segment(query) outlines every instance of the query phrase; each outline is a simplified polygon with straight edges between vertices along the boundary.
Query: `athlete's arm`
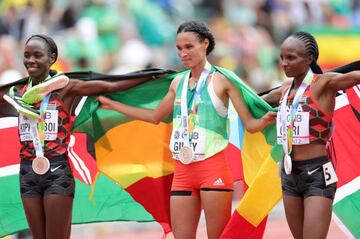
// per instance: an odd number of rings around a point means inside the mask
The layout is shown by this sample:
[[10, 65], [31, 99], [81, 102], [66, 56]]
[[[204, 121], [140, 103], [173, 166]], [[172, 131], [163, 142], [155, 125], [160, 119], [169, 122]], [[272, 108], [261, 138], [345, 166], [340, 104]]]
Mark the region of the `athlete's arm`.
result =
[[4, 87], [0, 88], [0, 103], [2, 103], [6, 101], [3, 99], [3, 95], [9, 90], [9, 87]]
[[115, 92], [127, 89], [153, 79], [154, 78], [150, 76], [145, 76], [147, 77], [142, 77], [133, 79], [114, 81], [98, 80], [86, 81], [71, 79], [67, 88], [67, 93], [76, 96], [88, 96], [100, 94], [104, 93], [108, 93]]
[[148, 122], [156, 124], [159, 124], [166, 116], [172, 112], [176, 89], [180, 78], [178, 77], [173, 80], [167, 93], [156, 108], [157, 109], [148, 109], [130, 106], [110, 99], [104, 96], [100, 96], [96, 99], [100, 102], [102, 108], [116, 111], [126, 115], [131, 118]]
[[287, 88], [291, 85], [291, 81], [284, 81], [282, 85], [279, 87], [275, 88], [272, 90], [271, 90], [265, 94], [262, 94], [261, 97], [268, 103], [273, 106], [278, 106], [280, 101], [281, 95], [285, 88]]
[[358, 84], [360, 84], [360, 71], [354, 71], [347, 73], [343, 74], [333, 73], [324, 73], [322, 81], [324, 82], [325, 86], [326, 89], [330, 89], [334, 92], [336, 92], [340, 90], [344, 90], [354, 86]]
[[245, 129], [250, 132], [253, 133], [261, 130], [267, 126], [275, 122], [276, 113], [274, 112], [269, 112], [265, 114], [262, 118], [258, 119], [254, 118], [250, 111], [249, 110], [243, 98], [241, 90], [236, 87], [232, 82], [223, 76], [222, 75], [224, 84], [225, 84], [225, 88], [237, 112], [242, 120], [244, 124]]

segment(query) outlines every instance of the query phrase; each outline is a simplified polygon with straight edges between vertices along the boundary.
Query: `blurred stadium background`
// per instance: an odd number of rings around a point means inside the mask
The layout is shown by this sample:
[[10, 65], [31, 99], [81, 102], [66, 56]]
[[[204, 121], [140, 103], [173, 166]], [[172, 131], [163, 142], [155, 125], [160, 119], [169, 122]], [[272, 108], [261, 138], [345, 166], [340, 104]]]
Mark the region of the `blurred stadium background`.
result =
[[[22, 56], [24, 41], [33, 34], [45, 33], [51, 35], [59, 46], [59, 58], [54, 68], [65, 72], [83, 70], [91, 70], [105, 73], [120, 74], [149, 67], [166, 68], [177, 70], [182, 69], [181, 63], [177, 57], [175, 45], [176, 29], [181, 22], [194, 19], [206, 22], [213, 31], [216, 41], [215, 51], [209, 57], [211, 62], [234, 71], [258, 93], [276, 86], [284, 79], [278, 64], [279, 44], [292, 32], [300, 29], [309, 31], [315, 35], [320, 46], [320, 57], [319, 61], [323, 68], [327, 69], [359, 59], [360, 51], [360, 0], [131, 0], [36, 0], [32, 1], [22, 0], [0, 0], [0, 84], [12, 81], [25, 76], [25, 70], [22, 64]], [[161, 238], [162, 234], [161, 228], [155, 223], [132, 223], [118, 222], [114, 223], [90, 224], [73, 226], [73, 238]], [[265, 238], [291, 238], [280, 203], [271, 213]], [[333, 222], [330, 229], [329, 238], [346, 238]], [[202, 219], [198, 238], [206, 238], [205, 227]], [[15, 235], [8, 238], [21, 238], [21, 235]], [[241, 197], [241, 191], [234, 196]], [[25, 234], [22, 238], [30, 238]]]

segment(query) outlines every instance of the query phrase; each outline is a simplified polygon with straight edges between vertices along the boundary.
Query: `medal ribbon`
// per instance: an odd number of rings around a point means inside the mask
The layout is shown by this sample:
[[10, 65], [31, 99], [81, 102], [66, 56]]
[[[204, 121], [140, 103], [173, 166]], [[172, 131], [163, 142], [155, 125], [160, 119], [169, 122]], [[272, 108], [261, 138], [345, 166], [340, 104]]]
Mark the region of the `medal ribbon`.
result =
[[[292, 145], [295, 119], [298, 106], [301, 97], [307, 88], [311, 83], [313, 79], [313, 74], [311, 70], [309, 70], [297, 91], [290, 107], [290, 114], [288, 119], [287, 114], [287, 101], [289, 93], [290, 93], [291, 87], [287, 90], [283, 98], [280, 108], [281, 121], [282, 139], [283, 150], [286, 155], [290, 156], [292, 149]], [[294, 80], [292, 84], [294, 84]]]
[[206, 62], [205, 66], [201, 74], [198, 82], [196, 88], [191, 104], [189, 116], [188, 115], [187, 92], [190, 76], [190, 71], [187, 75], [184, 81], [184, 82], [181, 95], [181, 112], [182, 126], [183, 130], [182, 130], [184, 137], [184, 146], [185, 146], [189, 147], [191, 142], [192, 135], [195, 125], [196, 116], [198, 107], [198, 105], [195, 106], [197, 99], [199, 98], [202, 91], [204, 87], [204, 85], [209, 74], [212, 66], [209, 62]]
[[43, 151], [44, 145], [44, 135], [45, 121], [44, 116], [50, 97], [51, 94], [48, 94], [42, 101], [40, 107], [40, 119], [29, 119], [30, 127], [33, 140], [34, 147], [36, 152], [36, 157], [40, 157], [44, 156], [44, 149]]

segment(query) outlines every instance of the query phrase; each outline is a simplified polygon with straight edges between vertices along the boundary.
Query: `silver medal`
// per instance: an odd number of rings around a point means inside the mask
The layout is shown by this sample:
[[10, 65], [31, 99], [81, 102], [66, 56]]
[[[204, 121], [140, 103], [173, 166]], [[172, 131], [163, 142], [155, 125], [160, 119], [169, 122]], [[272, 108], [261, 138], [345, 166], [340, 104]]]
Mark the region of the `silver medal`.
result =
[[288, 175], [290, 175], [292, 170], [292, 162], [291, 158], [287, 153], [284, 157], [284, 165], [285, 173]]
[[193, 152], [192, 148], [188, 146], [185, 146], [181, 148], [179, 154], [180, 161], [184, 164], [188, 164], [192, 162], [193, 160]]
[[32, 167], [34, 172], [39, 175], [43, 175], [48, 171], [50, 167], [50, 163], [48, 159], [47, 158], [43, 156], [39, 156], [34, 159], [32, 163]]

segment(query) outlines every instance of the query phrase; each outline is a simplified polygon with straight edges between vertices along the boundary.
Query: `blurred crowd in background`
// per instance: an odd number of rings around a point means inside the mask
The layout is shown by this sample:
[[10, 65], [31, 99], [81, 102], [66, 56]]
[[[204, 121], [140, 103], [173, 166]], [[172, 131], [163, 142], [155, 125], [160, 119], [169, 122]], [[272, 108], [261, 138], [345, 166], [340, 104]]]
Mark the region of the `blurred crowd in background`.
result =
[[75, 0], [0, 0], [0, 84], [25, 76], [25, 70], [22, 64], [23, 47], [27, 38], [34, 34], [48, 34], [54, 38], [59, 48], [59, 59], [54, 68], [66, 72], [84, 70], [91, 70], [105, 73], [120, 74], [151, 67], [179, 70], [183, 68], [178, 58], [175, 45], [176, 31], [179, 24], [189, 20], [201, 20], [208, 24], [216, 39], [215, 51], [208, 57], [211, 63], [233, 70], [258, 93], [278, 85], [284, 77], [278, 65], [279, 46], [287, 35], [306, 26], [329, 26], [344, 29], [352, 29], [360, 26], [360, 0]]

